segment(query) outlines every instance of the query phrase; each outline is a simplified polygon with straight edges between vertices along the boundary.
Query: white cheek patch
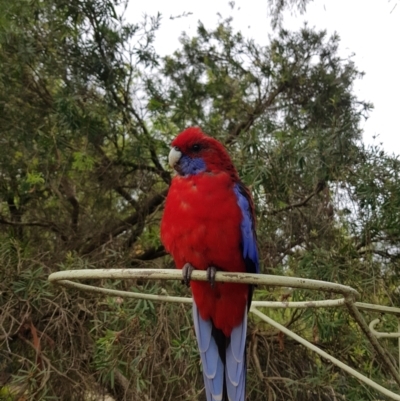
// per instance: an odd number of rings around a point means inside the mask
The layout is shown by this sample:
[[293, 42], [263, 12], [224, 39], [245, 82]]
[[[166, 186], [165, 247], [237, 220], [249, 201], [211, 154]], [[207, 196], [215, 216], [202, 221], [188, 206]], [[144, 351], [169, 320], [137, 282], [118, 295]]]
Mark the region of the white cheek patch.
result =
[[182, 152], [179, 151], [174, 148], [172, 148], [169, 154], [168, 159], [169, 163], [172, 168], [176, 165], [182, 156]]

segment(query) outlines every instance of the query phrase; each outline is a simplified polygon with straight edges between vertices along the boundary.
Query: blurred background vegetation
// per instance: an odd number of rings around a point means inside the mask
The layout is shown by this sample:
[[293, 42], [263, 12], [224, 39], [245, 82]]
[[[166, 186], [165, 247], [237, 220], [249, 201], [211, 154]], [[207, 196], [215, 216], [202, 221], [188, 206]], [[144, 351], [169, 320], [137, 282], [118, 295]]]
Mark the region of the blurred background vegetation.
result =
[[[106, 297], [48, 285], [48, 274], [65, 269], [120, 268], [173, 268], [172, 260], [165, 253], [159, 238], [159, 225], [171, 175], [166, 163], [170, 140], [180, 131], [193, 124], [226, 144], [244, 182], [252, 189], [256, 205], [262, 272], [337, 282], [355, 287], [362, 296], [362, 301], [391, 306], [399, 305], [400, 229], [400, 164], [398, 158], [376, 147], [364, 147], [360, 125], [373, 106], [353, 94], [353, 82], [363, 75], [351, 61], [338, 58], [339, 38], [306, 27], [295, 33], [280, 28], [279, 19], [284, 6], [305, 7], [307, 1], [271, 1], [275, 31], [268, 47], [262, 47], [232, 29], [228, 18], [209, 31], [200, 22], [196, 37], [182, 36], [176, 53], [161, 58], [152, 47], [161, 16], [148, 17], [136, 25], [123, 20], [123, 5], [113, 0], [1, 0], [0, 5], [0, 400], [97, 400], [107, 396], [117, 400], [204, 400], [202, 374], [192, 326], [191, 311], [187, 306]], [[253, 317], [248, 330], [248, 400], [373, 400], [385, 398]], [[345, 309], [266, 311], [270, 316], [374, 380], [395, 391], [395, 384], [346, 310]], [[101, 285], [133, 291], [189, 296], [189, 291], [177, 282], [105, 281]], [[266, 300], [307, 300], [329, 298], [331, 294], [258, 287], [255, 298]], [[394, 361], [397, 353], [395, 340], [380, 340]], [[397, 330], [396, 320], [384, 315], [382, 330]], [[378, 315], [364, 312], [367, 322]]]

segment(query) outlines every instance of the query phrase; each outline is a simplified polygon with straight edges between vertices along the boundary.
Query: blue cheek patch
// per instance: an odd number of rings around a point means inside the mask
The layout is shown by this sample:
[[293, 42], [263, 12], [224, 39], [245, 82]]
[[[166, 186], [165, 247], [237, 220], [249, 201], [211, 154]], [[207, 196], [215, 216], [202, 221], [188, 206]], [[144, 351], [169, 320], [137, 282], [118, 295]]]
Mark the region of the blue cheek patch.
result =
[[206, 165], [203, 159], [201, 158], [191, 158], [185, 155], [183, 156], [182, 156], [179, 162], [179, 166], [182, 171], [184, 175], [195, 175], [205, 171], [206, 169]]

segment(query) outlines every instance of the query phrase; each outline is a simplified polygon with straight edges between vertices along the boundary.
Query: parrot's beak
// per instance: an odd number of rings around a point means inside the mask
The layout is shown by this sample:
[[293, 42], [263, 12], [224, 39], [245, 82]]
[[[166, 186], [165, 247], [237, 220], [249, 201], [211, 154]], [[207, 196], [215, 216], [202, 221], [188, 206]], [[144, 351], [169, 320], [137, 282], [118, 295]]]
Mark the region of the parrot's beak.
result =
[[179, 173], [180, 173], [179, 161], [180, 161], [182, 154], [182, 152], [177, 147], [173, 147], [170, 152], [168, 158], [170, 166], [174, 169]]

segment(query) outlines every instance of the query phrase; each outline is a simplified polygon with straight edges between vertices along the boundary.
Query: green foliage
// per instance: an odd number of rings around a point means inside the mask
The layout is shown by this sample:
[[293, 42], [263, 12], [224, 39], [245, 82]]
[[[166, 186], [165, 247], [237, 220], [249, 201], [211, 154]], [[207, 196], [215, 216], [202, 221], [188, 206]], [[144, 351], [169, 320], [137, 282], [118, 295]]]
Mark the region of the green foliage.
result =
[[[263, 272], [331, 281], [349, 285], [359, 291], [363, 301], [396, 306], [400, 300], [399, 283], [400, 194], [398, 157], [362, 145], [360, 123], [372, 106], [356, 98], [352, 89], [355, 80], [363, 76], [352, 63], [338, 58], [339, 38], [305, 27], [298, 32], [278, 30], [265, 48], [233, 31], [228, 18], [210, 31], [200, 23], [196, 37], [182, 35], [180, 49], [163, 59], [156, 54], [152, 44], [161, 19], [159, 15], [137, 24], [127, 24], [119, 13], [122, 4], [112, 0], [0, 1], [0, 307], [0, 373], [1, 397], [35, 400], [83, 400], [110, 395], [119, 400], [141, 399], [184, 400], [202, 399], [202, 376], [189, 308], [181, 305], [112, 298], [49, 286], [46, 279], [51, 272], [69, 269], [148, 267], [173, 267], [159, 240], [159, 224], [171, 174], [166, 167], [170, 140], [187, 125], [197, 125], [226, 144], [244, 182], [253, 189], [258, 219], [258, 234]], [[248, 398], [254, 400], [345, 400], [377, 399], [377, 394], [253, 317], [249, 321]], [[394, 386], [381, 361], [373, 356], [369, 344], [345, 309], [267, 311], [270, 316], [389, 388]], [[129, 291], [188, 296], [188, 291], [177, 282], [106, 281], [102, 285]], [[331, 294], [258, 287], [255, 299], [304, 301], [325, 298]], [[396, 319], [384, 317], [380, 327], [389, 331], [396, 329]], [[381, 340], [390, 354], [396, 355], [395, 342]], [[286, 2], [275, 2], [277, 17]], [[367, 322], [377, 317], [375, 313], [365, 313]]]
[[292, 13], [295, 12], [304, 13], [308, 4], [313, 0], [268, 0], [269, 10], [271, 17], [271, 24], [274, 29], [281, 27], [283, 20], [283, 12], [289, 8]]

